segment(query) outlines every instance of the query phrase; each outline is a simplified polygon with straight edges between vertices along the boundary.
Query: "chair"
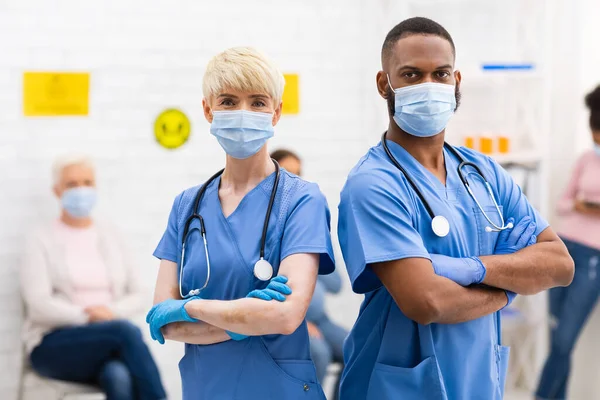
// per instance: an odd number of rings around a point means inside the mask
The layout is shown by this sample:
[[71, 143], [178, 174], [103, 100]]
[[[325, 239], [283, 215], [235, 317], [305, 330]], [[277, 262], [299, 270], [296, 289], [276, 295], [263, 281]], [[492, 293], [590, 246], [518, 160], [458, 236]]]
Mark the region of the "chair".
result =
[[[40, 376], [31, 369], [28, 361], [27, 352], [23, 348], [23, 355], [19, 380], [18, 395], [17, 400], [23, 400], [27, 398], [25, 395], [26, 391], [32, 389], [44, 391], [46, 394], [48, 391], [53, 392], [52, 398], [59, 400], [66, 400], [75, 397], [85, 396], [86, 398], [105, 399], [104, 393], [100, 389], [95, 386], [68, 382], [51, 379]], [[48, 399], [47, 394], [43, 398]]]
[[501, 311], [502, 319], [502, 333], [506, 340], [507, 344], [511, 346], [511, 352], [509, 366], [509, 372], [507, 377], [506, 386], [507, 390], [520, 388], [532, 391], [535, 386], [537, 378], [537, 368], [534, 367], [535, 361], [536, 349], [538, 345], [538, 333], [540, 329], [544, 329], [546, 325], [546, 318], [542, 315], [532, 312], [531, 306], [524, 300], [519, 308], [511, 306]]

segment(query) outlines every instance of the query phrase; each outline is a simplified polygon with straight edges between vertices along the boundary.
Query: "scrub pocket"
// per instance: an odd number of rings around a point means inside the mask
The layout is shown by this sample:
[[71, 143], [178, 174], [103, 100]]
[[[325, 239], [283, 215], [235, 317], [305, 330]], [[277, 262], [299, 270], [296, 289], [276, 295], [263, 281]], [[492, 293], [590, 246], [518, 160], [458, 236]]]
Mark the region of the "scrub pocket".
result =
[[392, 366], [380, 363], [376, 363], [372, 373], [366, 400], [386, 400], [391, 399], [414, 400], [448, 400], [442, 389], [436, 361], [435, 357], [428, 357], [416, 366], [412, 368], [405, 368]]
[[311, 360], [281, 360], [276, 362], [272, 357], [260, 337], [253, 337], [251, 345], [244, 362], [236, 387], [236, 393], [234, 399], [238, 400], [261, 399], [310, 400], [325, 400], [325, 396], [320, 385], [317, 381], [315, 366]]
[[495, 347], [497, 371], [498, 386], [500, 393], [500, 399], [502, 399], [504, 395], [504, 390], [508, 367], [510, 351], [510, 348], [506, 346], [496, 345]]
[[[491, 231], [493, 232], [486, 232], [486, 227], [493, 227], [485, 217], [478, 207], [473, 207], [477, 228], [479, 256], [492, 255], [494, 252], [495, 246], [500, 232]], [[500, 226], [500, 217], [495, 206], [484, 206], [482, 207], [486, 214], [496, 225]], [[499, 206], [500, 213], [503, 213], [503, 207]]]

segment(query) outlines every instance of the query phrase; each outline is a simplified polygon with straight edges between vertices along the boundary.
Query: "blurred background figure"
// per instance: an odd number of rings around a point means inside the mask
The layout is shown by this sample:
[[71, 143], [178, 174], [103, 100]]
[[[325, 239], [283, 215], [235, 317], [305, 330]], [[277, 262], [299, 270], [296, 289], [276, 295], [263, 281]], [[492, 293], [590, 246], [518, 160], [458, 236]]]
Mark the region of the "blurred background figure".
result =
[[600, 86], [586, 96], [585, 102], [590, 111], [589, 122], [593, 138], [593, 149], [582, 154], [577, 161], [569, 183], [559, 203], [557, 212], [562, 218], [559, 233], [566, 245], [575, 263], [575, 276], [571, 286], [549, 289], [549, 303], [551, 335], [551, 350], [544, 367], [536, 395], [541, 399], [565, 399], [571, 367], [571, 354], [578, 338], [589, 316], [596, 304], [600, 291], [600, 278], [598, 274], [600, 257]]
[[[337, 268], [333, 273], [326, 275], [319, 275], [311, 303], [307, 312], [306, 317], [310, 341], [311, 356], [316, 367], [318, 380], [323, 384], [327, 371], [328, 366], [332, 363], [340, 363], [343, 367], [343, 342], [348, 333], [347, 330], [330, 320], [325, 309], [325, 297], [327, 293], [337, 294], [341, 291], [342, 283]], [[271, 157], [277, 161], [281, 167], [294, 174], [300, 176], [302, 171], [302, 162], [299, 156], [290, 150], [280, 149], [271, 153]], [[333, 399], [338, 399], [339, 386], [342, 369], [341, 367], [335, 379]]]
[[91, 161], [85, 156], [74, 155], [58, 158], [53, 167], [53, 190], [61, 205], [60, 218], [39, 229], [29, 237], [21, 268], [21, 288], [26, 312], [23, 336], [31, 366], [40, 375], [54, 379], [98, 385], [110, 400], [154, 400], [166, 398], [158, 370], [138, 328], [126, 320], [141, 309], [140, 278], [124, 247], [123, 241], [112, 226], [92, 220], [91, 212], [96, 202], [95, 172]]

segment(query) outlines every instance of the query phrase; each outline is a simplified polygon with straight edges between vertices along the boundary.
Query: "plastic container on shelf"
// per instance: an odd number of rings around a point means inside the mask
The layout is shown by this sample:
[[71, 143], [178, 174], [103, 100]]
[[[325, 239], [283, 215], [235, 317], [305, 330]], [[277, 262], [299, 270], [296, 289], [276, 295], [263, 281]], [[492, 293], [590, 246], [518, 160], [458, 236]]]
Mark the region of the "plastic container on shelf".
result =
[[480, 136], [479, 139], [479, 151], [484, 154], [489, 155], [490, 155], [495, 152], [494, 151], [494, 147], [493, 145], [494, 141], [492, 137], [487, 135], [485, 136]]
[[506, 136], [499, 136], [498, 139], [498, 153], [505, 154], [509, 153], [510, 151], [510, 138]]
[[511, 138], [507, 135], [496, 135], [488, 133], [478, 135], [471, 135], [463, 136], [463, 145], [468, 148], [476, 150], [487, 155], [492, 155], [501, 154], [505, 155], [511, 153]]

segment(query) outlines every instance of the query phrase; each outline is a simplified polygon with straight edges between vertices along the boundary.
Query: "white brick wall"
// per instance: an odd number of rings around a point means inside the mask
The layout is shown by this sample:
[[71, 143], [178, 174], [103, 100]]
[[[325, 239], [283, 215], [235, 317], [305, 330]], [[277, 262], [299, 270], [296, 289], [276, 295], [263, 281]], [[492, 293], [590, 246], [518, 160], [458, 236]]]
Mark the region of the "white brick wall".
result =
[[[16, 269], [24, 238], [33, 227], [56, 216], [57, 204], [50, 191], [50, 164], [55, 155], [71, 150], [87, 151], [97, 160], [100, 195], [98, 214], [116, 221], [128, 236], [141, 267], [147, 272], [144, 283], [151, 291], [158, 263], [150, 256], [164, 228], [173, 197], [184, 188], [199, 183], [223, 165], [223, 156], [215, 140], [210, 136], [201, 109], [201, 81], [205, 64], [214, 53], [235, 45], [251, 45], [260, 48], [277, 61], [283, 71], [301, 74], [301, 115], [282, 118], [270, 147], [286, 146], [298, 151], [304, 157], [306, 178], [317, 181], [330, 202], [335, 224], [339, 193], [348, 171], [383, 130], [384, 103], [375, 101], [374, 74], [377, 68], [379, 47], [389, 23], [379, 23], [391, 19], [384, 12], [388, 2], [382, 0], [376, 15], [366, 13], [377, 4], [366, 0], [290, 1], [107, 0], [101, 1], [52, 0], [3, 0], [0, 4], [0, 183], [0, 337], [0, 398], [12, 399], [18, 376], [20, 313]], [[22, 72], [29, 70], [78, 70], [91, 72], [90, 116], [86, 118], [23, 118], [22, 113]], [[151, 128], [155, 117], [162, 109], [175, 106], [187, 112], [194, 130], [186, 147], [170, 152], [156, 145]], [[180, 397], [177, 363], [182, 346], [153, 346], [172, 399]], [[352, 325], [357, 309], [348, 310], [348, 301], [360, 302], [347, 291], [331, 305], [346, 325]]]

